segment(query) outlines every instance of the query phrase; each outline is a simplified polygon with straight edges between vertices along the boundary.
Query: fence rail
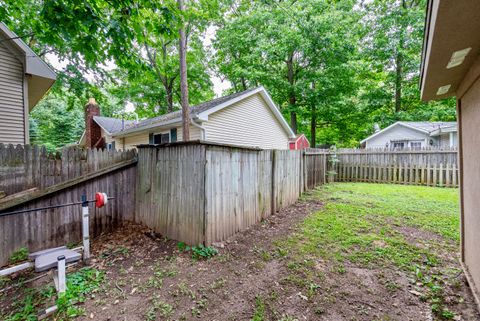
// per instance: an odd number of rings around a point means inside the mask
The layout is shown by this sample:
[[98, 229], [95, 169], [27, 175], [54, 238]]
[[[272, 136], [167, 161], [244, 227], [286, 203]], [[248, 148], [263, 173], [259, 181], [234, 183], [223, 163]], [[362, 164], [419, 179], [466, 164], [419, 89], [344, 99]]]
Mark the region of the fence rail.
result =
[[90, 149], [88, 150], [76, 147], [64, 148], [60, 152], [50, 153], [43, 147], [39, 146], [21, 145], [8, 145], [0, 144], [0, 194], [9, 195], [33, 188], [43, 189], [50, 186], [87, 174], [92, 173], [113, 164], [132, 159], [136, 157], [135, 151], [121, 151]]

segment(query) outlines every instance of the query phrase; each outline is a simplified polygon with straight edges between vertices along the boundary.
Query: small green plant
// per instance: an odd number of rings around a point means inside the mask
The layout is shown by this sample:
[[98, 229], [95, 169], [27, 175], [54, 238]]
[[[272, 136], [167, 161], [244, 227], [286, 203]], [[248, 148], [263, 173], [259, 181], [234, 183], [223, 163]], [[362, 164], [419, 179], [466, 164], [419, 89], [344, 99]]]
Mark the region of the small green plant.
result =
[[191, 252], [192, 258], [196, 260], [201, 259], [208, 259], [218, 254], [218, 252], [215, 248], [211, 247], [206, 247], [202, 244], [195, 246], [191, 247], [180, 241], [177, 245], [178, 249], [183, 252]]
[[218, 252], [215, 248], [211, 247], [206, 247], [202, 245], [198, 245], [200, 246], [192, 247], [192, 258], [197, 259], [207, 259], [212, 257], [219, 253]]
[[261, 297], [257, 296], [255, 300], [255, 305], [256, 307], [253, 315], [251, 321], [264, 321], [265, 319], [265, 303], [263, 299]]
[[25, 247], [21, 247], [12, 254], [9, 259], [9, 263], [14, 264], [19, 262], [24, 261], [28, 258], [28, 253], [29, 255], [28, 249]]
[[189, 250], [186, 250], [190, 248], [183, 242], [178, 242], [177, 245], [178, 250], [182, 252], [188, 251]]

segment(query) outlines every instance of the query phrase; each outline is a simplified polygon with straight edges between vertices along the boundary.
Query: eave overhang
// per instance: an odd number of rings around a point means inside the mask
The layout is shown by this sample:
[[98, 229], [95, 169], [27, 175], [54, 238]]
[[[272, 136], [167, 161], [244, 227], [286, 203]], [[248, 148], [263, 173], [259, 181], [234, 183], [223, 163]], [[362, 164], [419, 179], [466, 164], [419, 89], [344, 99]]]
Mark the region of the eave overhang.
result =
[[[477, 60], [480, 52], [480, 1], [474, 0], [429, 0], [427, 8], [424, 43], [422, 53], [422, 59], [420, 79], [421, 98], [425, 101], [439, 99], [456, 96], [459, 88], [467, 73]], [[462, 58], [458, 59], [464, 52], [469, 52]], [[445, 91], [443, 94], [441, 87]]]

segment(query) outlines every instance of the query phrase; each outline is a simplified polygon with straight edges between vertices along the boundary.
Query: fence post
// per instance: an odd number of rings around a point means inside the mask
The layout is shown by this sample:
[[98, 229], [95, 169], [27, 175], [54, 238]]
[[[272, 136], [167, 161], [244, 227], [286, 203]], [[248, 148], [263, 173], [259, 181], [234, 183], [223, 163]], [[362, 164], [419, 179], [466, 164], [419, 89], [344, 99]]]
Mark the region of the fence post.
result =
[[275, 185], [276, 187], [276, 150], [272, 150], [272, 168], [271, 187], [271, 213], [274, 214], [276, 213], [276, 190]]

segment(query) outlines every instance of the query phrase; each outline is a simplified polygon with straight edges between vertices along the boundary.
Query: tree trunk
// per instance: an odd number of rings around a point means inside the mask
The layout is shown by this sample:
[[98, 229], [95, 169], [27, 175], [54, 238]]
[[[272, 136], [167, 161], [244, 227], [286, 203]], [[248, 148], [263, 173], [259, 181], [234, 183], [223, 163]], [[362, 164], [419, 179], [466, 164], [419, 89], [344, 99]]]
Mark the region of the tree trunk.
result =
[[316, 144], [316, 129], [317, 123], [316, 116], [316, 106], [314, 103], [311, 108], [311, 147], [314, 148], [315, 148]]
[[241, 77], [241, 81], [242, 85], [244, 91], [248, 89], [247, 88], [246, 79], [243, 77]]
[[[183, 23], [179, 30], [179, 47], [180, 69], [180, 89], [181, 95], [182, 117], [183, 141], [189, 141], [190, 139], [189, 129], [190, 121], [190, 115], [188, 97], [187, 65], [186, 58], [186, 49], [187, 45], [185, 32]], [[177, 0], [179, 9], [182, 13], [184, 11], [184, 7], [183, 0]]]
[[293, 53], [291, 53], [288, 58], [286, 62], [288, 71], [288, 81], [290, 85], [289, 101], [290, 109], [291, 109], [290, 113], [290, 117], [291, 127], [294, 133], [296, 134], [297, 132], [297, 117], [296, 112], [294, 109], [296, 106], [296, 97], [294, 88], [295, 82], [293, 63]]
[[170, 112], [168, 113], [173, 112], [173, 88], [169, 87], [168, 87], [164, 89], [166, 89], [167, 101], [167, 111]]
[[401, 104], [402, 96], [402, 65], [403, 61], [402, 60], [402, 56], [401, 52], [397, 52], [396, 57], [396, 65], [395, 86], [395, 112], [397, 113], [401, 111], [402, 109], [402, 102]]

